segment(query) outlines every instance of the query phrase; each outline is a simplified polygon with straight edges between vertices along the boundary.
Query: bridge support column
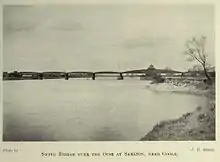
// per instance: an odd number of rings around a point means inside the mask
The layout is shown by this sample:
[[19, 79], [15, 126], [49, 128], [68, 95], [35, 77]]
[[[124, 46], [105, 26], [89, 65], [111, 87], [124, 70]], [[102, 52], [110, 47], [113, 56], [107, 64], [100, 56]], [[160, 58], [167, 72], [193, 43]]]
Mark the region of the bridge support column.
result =
[[92, 76], [92, 80], [95, 80], [95, 73], [93, 73]]
[[121, 72], [120, 75], [118, 78], [118, 80], [123, 80], [123, 76]]
[[67, 73], [65, 73], [65, 80], [68, 80], [69, 78], [69, 74]]
[[43, 74], [41, 73], [40, 72], [38, 76], [40, 80], [43, 80]]

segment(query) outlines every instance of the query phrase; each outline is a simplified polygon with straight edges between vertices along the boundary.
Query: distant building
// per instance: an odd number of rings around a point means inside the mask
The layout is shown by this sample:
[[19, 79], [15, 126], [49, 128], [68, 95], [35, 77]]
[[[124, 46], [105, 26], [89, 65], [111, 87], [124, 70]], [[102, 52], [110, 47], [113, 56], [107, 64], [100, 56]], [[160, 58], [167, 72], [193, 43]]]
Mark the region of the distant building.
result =
[[152, 64], [146, 69], [149, 70], [155, 70], [155, 68]]

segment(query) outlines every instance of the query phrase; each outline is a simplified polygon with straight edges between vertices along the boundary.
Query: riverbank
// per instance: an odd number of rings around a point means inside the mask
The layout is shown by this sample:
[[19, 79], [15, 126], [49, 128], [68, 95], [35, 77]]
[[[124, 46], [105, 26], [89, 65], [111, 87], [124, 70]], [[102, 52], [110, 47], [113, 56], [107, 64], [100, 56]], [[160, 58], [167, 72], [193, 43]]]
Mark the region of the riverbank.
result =
[[199, 82], [170, 82], [158, 83], [154, 83], [148, 82], [146, 86], [147, 89], [152, 91], [155, 92], [166, 92], [170, 93], [170, 92], [174, 93], [178, 93], [187, 94], [203, 96], [210, 97], [214, 97], [215, 95], [215, 88], [214, 84], [212, 85], [207, 85], [203, 83]]
[[152, 131], [151, 131], [145, 136], [140, 140], [145, 141], [185, 141], [190, 140], [194, 141], [205, 140], [215, 140], [215, 88], [214, 84], [212, 85], [206, 85], [203, 83], [194, 84], [186, 85], [188, 84], [173, 85], [170, 83], [162, 83], [156, 84], [147, 85], [147, 88], [154, 91], [172, 92], [179, 93], [186, 93], [196, 95], [201, 95], [209, 98], [208, 103], [203, 107], [197, 107], [195, 111], [187, 113], [183, 115], [179, 118], [165, 121], [161, 121], [160, 123], [153, 127]]

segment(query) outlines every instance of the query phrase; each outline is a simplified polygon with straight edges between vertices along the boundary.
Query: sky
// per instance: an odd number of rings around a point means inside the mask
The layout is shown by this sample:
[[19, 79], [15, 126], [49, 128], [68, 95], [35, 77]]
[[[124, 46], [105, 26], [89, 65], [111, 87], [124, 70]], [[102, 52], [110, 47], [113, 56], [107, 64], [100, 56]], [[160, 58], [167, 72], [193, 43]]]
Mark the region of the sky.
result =
[[157, 68], [164, 68], [168, 67], [177, 70], [187, 70], [198, 62], [188, 62], [186, 57], [183, 53], [186, 48], [185, 42], [193, 37], [199, 37], [203, 35], [207, 37], [206, 48], [209, 63], [214, 65], [214, 10], [213, 6], [205, 5], [112, 5], [93, 5], [56, 5], [4, 6], [3, 17], [3, 70], [6, 71], [74, 71], [82, 70], [97, 71], [105, 70], [122, 71], [134, 69], [143, 69], [152, 64]]

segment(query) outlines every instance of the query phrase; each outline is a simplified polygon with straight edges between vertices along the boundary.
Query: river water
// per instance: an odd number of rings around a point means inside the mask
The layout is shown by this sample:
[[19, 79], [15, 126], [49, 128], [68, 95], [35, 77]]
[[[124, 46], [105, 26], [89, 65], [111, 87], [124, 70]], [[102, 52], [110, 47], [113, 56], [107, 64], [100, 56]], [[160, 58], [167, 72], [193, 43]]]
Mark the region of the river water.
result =
[[33, 81], [4, 81], [3, 86], [3, 134], [5, 141], [15, 141], [19, 140], [30, 141], [138, 141], [150, 131], [154, 125], [163, 120], [178, 118], [185, 113], [195, 110], [199, 106], [204, 106], [206, 101], [201, 97], [191, 95], [159, 92], [153, 92], [147, 89], [145, 81], [135, 80], [67, 80], [39, 80]]

